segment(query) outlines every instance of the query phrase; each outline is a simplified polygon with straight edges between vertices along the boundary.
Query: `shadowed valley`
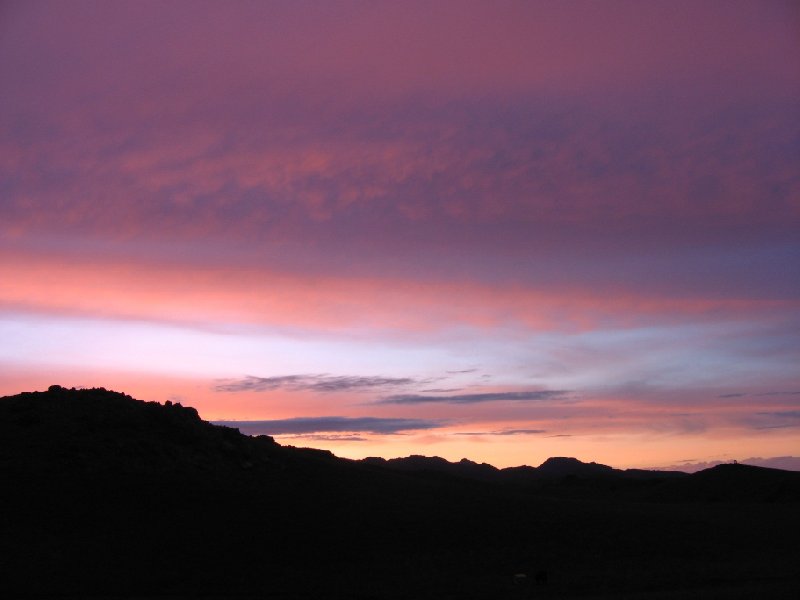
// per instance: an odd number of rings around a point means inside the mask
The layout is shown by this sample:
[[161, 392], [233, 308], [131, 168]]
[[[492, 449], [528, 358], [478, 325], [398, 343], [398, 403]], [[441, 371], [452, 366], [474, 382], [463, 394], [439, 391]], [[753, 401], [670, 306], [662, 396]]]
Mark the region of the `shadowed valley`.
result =
[[540, 466], [497, 469], [490, 465], [417, 456], [400, 459], [344, 460], [324, 451], [281, 446], [268, 436], [247, 437], [232, 429], [203, 422], [195, 410], [178, 404], [145, 402], [105, 389], [71, 390], [52, 385], [50, 390], [0, 398], [0, 475], [4, 484], [0, 502], [0, 593], [4, 596], [126, 597], [377, 598], [794, 598], [799, 588], [800, 473], [740, 465], [722, 465], [694, 474], [618, 469], [568, 458], [551, 458]]

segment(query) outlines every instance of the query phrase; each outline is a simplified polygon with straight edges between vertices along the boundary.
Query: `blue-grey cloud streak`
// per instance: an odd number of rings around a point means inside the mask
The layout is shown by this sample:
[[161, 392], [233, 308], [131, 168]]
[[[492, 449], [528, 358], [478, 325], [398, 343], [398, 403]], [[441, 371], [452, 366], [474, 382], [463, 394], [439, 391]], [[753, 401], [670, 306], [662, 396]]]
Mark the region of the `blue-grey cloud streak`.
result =
[[542, 429], [510, 429], [506, 430], [502, 430], [481, 432], [458, 432], [454, 435], [467, 436], [504, 436], [527, 435], [533, 435], [546, 433], [546, 430]]
[[533, 391], [496, 392], [436, 396], [431, 395], [409, 394], [392, 395], [379, 400], [378, 404], [423, 404], [438, 403], [461, 404], [473, 404], [491, 402], [513, 401], [519, 402], [557, 400], [566, 398], [570, 391], [563, 390], [535, 390]]
[[332, 416], [321, 417], [302, 417], [273, 420], [229, 421], [215, 421], [213, 424], [236, 428], [242, 433], [248, 435], [260, 435], [307, 434], [341, 432], [360, 432], [376, 434], [394, 434], [407, 431], [435, 429], [445, 425], [445, 421], [407, 418], [354, 417]]
[[228, 379], [220, 381], [214, 386], [214, 390], [220, 392], [241, 392], [246, 391], [259, 392], [283, 389], [294, 391], [334, 392], [385, 387], [407, 386], [419, 382], [411, 378], [399, 378], [375, 376], [334, 376], [326, 374], [300, 374], [266, 377], [247, 376], [239, 379]]

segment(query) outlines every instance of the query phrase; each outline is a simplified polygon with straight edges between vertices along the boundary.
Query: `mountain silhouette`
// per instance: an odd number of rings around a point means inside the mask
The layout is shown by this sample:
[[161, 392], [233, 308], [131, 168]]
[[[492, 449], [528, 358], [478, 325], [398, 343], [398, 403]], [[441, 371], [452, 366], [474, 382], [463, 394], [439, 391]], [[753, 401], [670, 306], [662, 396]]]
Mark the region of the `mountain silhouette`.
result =
[[372, 457], [363, 460], [364, 463], [391, 470], [413, 473], [435, 475], [443, 475], [493, 482], [502, 480], [501, 471], [494, 466], [484, 463], [476, 463], [467, 459], [454, 463], [440, 457], [431, 457], [415, 455], [404, 458], [387, 459]]
[[622, 479], [651, 480], [663, 480], [684, 477], [688, 474], [677, 471], [660, 471], [636, 469], [621, 470], [593, 462], [587, 464], [573, 457], [551, 457], [538, 467], [522, 466], [499, 469], [487, 463], [477, 463], [464, 458], [457, 462], [452, 462], [440, 457], [414, 455], [404, 458], [385, 459], [376, 457], [362, 459], [364, 463], [397, 471], [428, 475], [444, 475], [487, 482], [529, 484], [546, 482], [550, 483], [568, 478], [579, 478], [584, 480], [597, 482], [602, 481], [610, 482]]
[[664, 598], [737, 597], [793, 598], [798, 586], [798, 473], [726, 464], [694, 475], [623, 471], [570, 458], [551, 458], [538, 467], [499, 468], [466, 460], [454, 463], [435, 457], [349, 461], [323, 451], [282, 446], [267, 436], [252, 437], [203, 421], [194, 409], [175, 403], [144, 402], [102, 388], [79, 390], [55, 387], [0, 399], [0, 594], [4, 597], [62, 597], [429, 598], [612, 597], [655, 593]]

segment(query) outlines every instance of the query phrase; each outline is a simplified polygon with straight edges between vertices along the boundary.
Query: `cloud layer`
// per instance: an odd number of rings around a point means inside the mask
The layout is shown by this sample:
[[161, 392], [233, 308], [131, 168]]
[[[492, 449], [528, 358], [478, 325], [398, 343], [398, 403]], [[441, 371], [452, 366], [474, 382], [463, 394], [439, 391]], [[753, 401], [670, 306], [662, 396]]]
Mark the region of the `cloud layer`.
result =
[[534, 390], [532, 391], [496, 392], [468, 394], [455, 394], [438, 396], [414, 394], [403, 394], [387, 396], [377, 402], [381, 404], [392, 404], [409, 405], [434, 403], [457, 404], [473, 404], [491, 402], [534, 402], [566, 399], [570, 392], [562, 390]]
[[253, 391], [258, 392], [282, 389], [296, 391], [329, 392], [341, 392], [345, 391], [407, 386], [418, 382], [411, 378], [396, 378], [373, 376], [335, 376], [324, 374], [309, 374], [307, 375], [292, 375], [265, 377], [248, 376], [237, 380], [227, 380], [217, 383], [214, 387], [215, 391], [222, 392], [230, 392]]
[[3, 2], [0, 15], [0, 385], [9, 393], [49, 385], [56, 371], [76, 385], [102, 385], [152, 399], [178, 395], [215, 419], [256, 421], [331, 446], [364, 437], [366, 453], [382, 431], [401, 455], [425, 444], [481, 460], [470, 448], [518, 465], [515, 455], [571, 455], [618, 464], [600, 453], [670, 462], [655, 449], [678, 440], [696, 456], [713, 456], [726, 439], [752, 456], [788, 455], [796, 444], [800, 353], [800, 171], [800, 44], [797, 6], [790, 2], [486, 2], [474, 0], [364, 3], [338, 0], [309, 7], [303, 2], [43, 2]]
[[215, 421], [215, 424], [239, 429], [243, 433], [249, 435], [295, 435], [340, 432], [352, 433], [357, 432], [376, 434], [394, 434], [411, 431], [435, 429], [444, 426], [444, 422], [432, 420], [396, 418], [331, 416], [329, 417], [302, 417], [274, 420], [240, 421]]

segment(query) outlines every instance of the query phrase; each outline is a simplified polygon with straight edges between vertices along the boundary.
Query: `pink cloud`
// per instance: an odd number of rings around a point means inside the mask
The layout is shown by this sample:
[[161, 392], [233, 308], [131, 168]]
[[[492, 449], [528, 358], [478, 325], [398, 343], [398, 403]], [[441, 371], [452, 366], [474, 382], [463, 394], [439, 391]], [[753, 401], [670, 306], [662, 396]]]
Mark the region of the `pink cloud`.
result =
[[632, 327], [660, 322], [762, 317], [772, 314], [786, 314], [797, 309], [797, 302], [730, 298], [663, 297], [632, 289], [595, 293], [590, 286], [548, 289], [518, 285], [483, 285], [474, 281], [427, 282], [413, 279], [374, 278], [338, 275], [308, 275], [247, 266], [235, 268], [184, 263], [151, 263], [138, 261], [62, 258], [5, 252], [1, 268], [0, 304], [7, 310], [37, 311], [105, 318], [131, 318], [184, 323], [237, 323], [328, 331], [363, 331], [407, 333], [443, 330], [464, 325], [479, 328], [523, 327], [539, 331], [578, 331], [606, 327]]
[[[0, 312], [166, 322], [203, 327], [236, 324], [252, 330], [287, 329], [318, 335], [390, 340], [484, 344], [497, 354], [505, 343], [565, 333], [541, 355], [502, 357], [553, 377], [586, 376], [580, 402], [555, 406], [460, 406], [462, 422], [394, 448], [429, 442], [460, 451], [472, 442], [451, 439], [476, 424], [495, 432], [521, 424], [571, 438], [624, 435], [675, 438], [747, 431], [754, 456], [758, 440], [788, 440], [771, 427], [792, 409], [787, 399], [719, 396], [784, 388], [797, 345], [790, 339], [798, 309], [797, 231], [800, 225], [797, 96], [800, 91], [798, 9], [794, 3], [594, 2], [227, 3], [201, 2], [49, 2], [8, 4], [0, 8], [0, 78], [8, 91], [0, 96]], [[185, 395], [219, 417], [237, 418], [269, 410], [274, 418], [331, 415], [325, 399], [301, 392], [231, 397], [225, 407], [199, 383], [159, 381], [159, 385]], [[469, 381], [463, 394], [525, 390], [517, 380], [492, 387]], [[122, 391], [151, 393], [153, 386], [115, 374]], [[487, 437], [497, 456], [513, 465], [511, 444]], [[693, 346], [660, 330], [667, 326], [690, 327]], [[453, 406], [424, 406], [429, 418], [453, 417]], [[629, 387], [608, 378], [629, 373], [649, 384]], [[671, 366], [639, 360], [651, 354], [679, 356]], [[746, 389], [724, 387], [732, 373], [753, 384]], [[596, 333], [594, 344], [573, 339], [583, 333]], [[645, 336], [631, 342], [628, 330]]]

